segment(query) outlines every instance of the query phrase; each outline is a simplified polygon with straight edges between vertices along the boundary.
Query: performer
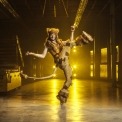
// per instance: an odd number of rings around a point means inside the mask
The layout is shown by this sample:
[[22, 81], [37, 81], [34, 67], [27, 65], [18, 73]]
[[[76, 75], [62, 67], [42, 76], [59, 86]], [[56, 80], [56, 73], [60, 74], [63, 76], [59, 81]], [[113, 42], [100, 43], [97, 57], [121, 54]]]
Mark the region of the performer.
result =
[[[67, 99], [69, 95], [69, 91], [68, 90], [70, 86], [72, 83], [72, 70], [70, 66], [69, 61], [70, 48], [72, 48], [74, 46], [79, 46], [83, 45], [88, 44], [93, 41], [93, 38], [88, 34], [84, 31], [81, 32], [83, 33], [74, 40], [70, 39], [69, 39], [65, 41], [61, 41], [63, 40], [61, 38], [60, 40], [58, 36], [59, 30], [58, 28], [47, 28], [47, 32], [48, 36], [46, 39], [44, 46], [44, 50], [42, 54], [39, 54], [31, 52], [27, 52], [26, 55], [30, 55], [40, 58], [45, 58], [45, 57], [48, 51], [49, 52], [50, 52], [54, 59], [54, 61], [56, 65], [56, 67], [58, 67], [62, 70], [63, 70], [65, 77], [65, 81], [63, 86], [59, 92], [58, 93], [57, 97], [59, 100], [61, 104], [66, 103]], [[72, 27], [71, 32], [72, 30], [72, 34], [74, 32], [75, 28]]]

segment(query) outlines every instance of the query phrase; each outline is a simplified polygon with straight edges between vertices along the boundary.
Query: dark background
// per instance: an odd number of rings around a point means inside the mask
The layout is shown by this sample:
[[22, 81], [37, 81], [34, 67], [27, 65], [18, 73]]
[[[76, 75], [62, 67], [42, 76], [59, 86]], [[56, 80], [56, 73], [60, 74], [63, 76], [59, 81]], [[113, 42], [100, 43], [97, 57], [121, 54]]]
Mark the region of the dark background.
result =
[[[49, 64], [53, 65], [53, 61], [51, 56], [49, 54], [44, 61], [37, 59], [36, 60], [30, 57], [26, 58], [25, 54], [27, 50], [40, 53], [44, 50], [44, 43], [47, 36], [46, 27], [55, 27], [60, 29], [59, 38], [62, 38], [64, 40], [70, 38], [71, 31], [70, 30], [71, 25], [73, 25], [80, 1], [81, 0], [1, 0], [0, 5], [0, 40], [5, 39], [9, 41], [14, 38], [18, 35], [19, 39], [24, 60], [26, 64], [25, 65], [27, 72], [33, 72], [33, 66], [28, 65], [35, 61], [35, 65], [43, 64], [43, 72], [50, 73], [46, 68], [44, 68], [46, 64], [47, 68]], [[109, 47], [112, 34], [114, 33], [114, 38], [115, 46], [119, 45], [120, 49], [119, 51], [121, 52], [122, 25], [121, 20], [122, 22], [122, 13], [121, 15], [122, 7], [122, 0], [88, 0], [88, 3], [83, 14], [79, 25], [75, 32], [75, 38], [84, 30], [92, 35], [96, 43], [96, 63], [96, 67], [99, 67], [100, 59], [100, 49], [102, 48]], [[81, 77], [87, 77], [88, 79], [89, 74], [90, 56], [89, 51], [94, 49], [94, 44], [91, 44], [82, 48], [78, 48], [78, 53], [76, 54], [71, 53], [72, 57], [71, 62], [78, 62], [80, 71], [79, 72]], [[121, 69], [122, 71], [121, 64], [121, 54], [120, 52], [119, 71], [119, 76], [121, 80]], [[111, 26], [115, 28], [111, 35]], [[40, 74], [40, 69], [37, 68], [37, 74]], [[100, 72], [100, 68], [96, 68], [96, 72]], [[108, 59], [111, 53], [112, 52], [108, 53]], [[109, 76], [110, 80], [112, 78]], [[54, 14], [56, 11], [56, 15]]]

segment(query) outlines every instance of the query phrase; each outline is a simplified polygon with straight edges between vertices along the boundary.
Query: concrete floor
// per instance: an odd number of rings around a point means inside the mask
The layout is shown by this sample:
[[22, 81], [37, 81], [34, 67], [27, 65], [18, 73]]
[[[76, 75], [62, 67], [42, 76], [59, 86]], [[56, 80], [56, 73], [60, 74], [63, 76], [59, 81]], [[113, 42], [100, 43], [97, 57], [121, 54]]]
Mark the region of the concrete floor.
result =
[[27, 81], [28, 83], [23, 85], [22, 87], [6, 94], [6, 95], [1, 94], [0, 99], [0, 122], [122, 122], [122, 89], [116, 88], [112, 88], [110, 83], [99, 81], [80, 80], [76, 79], [73, 80], [73, 85], [69, 88], [70, 94], [69, 99], [65, 105], [61, 106], [59, 102], [56, 98], [57, 93], [60, 89], [62, 87], [63, 81], [64, 80], [54, 79], [48, 79], [50, 80], [45, 80], [34, 82], [36, 83]]

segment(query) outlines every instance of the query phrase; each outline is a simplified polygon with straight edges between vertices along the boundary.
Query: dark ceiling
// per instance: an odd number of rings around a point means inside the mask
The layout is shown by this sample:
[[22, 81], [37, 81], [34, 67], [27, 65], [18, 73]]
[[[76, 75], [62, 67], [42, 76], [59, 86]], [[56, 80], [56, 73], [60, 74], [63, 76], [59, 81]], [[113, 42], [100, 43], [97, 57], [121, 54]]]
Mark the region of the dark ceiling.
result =
[[[37, 22], [41, 21], [42, 18], [48, 18], [48, 19], [53, 17], [56, 18], [60, 17], [65, 18], [66, 18], [77, 15], [76, 14], [76, 10], [77, 11], [80, 0], [1, 0], [0, 5], [0, 21], [11, 21], [15, 19], [20, 19], [27, 23], [30, 21]], [[88, 3], [86, 8], [84, 12], [84, 15], [85, 17], [91, 15], [89, 16], [94, 17], [103, 13], [104, 13], [108, 12], [106, 11], [109, 6], [110, 1], [113, 1], [111, 0], [88, 0]], [[118, 9], [121, 7], [122, 3], [122, 1], [120, 0], [115, 0], [115, 8]], [[34, 22], [33, 24], [35, 24]], [[120, 11], [119, 12], [120, 14]]]
[[[7, 28], [16, 28], [14, 29], [22, 28], [30, 30], [34, 29], [38, 31], [38, 28], [43, 25], [44, 28], [48, 26], [50, 26], [67, 27], [71, 26], [74, 22], [77, 11], [80, 1], [81, 0], [0, 0], [0, 25], [2, 30]], [[80, 25], [85, 25], [89, 24], [86, 22], [93, 24], [93, 20], [94, 21], [100, 17], [104, 18], [108, 17], [109, 19], [110, 15], [110, 2], [113, 1], [114, 1], [116, 16], [116, 20], [122, 20], [122, 14], [121, 16], [122, 6], [122, 0], [88, 0], [88, 3], [83, 14]], [[68, 24], [68, 25], [66, 24], [67, 22]], [[18, 24], [19, 26], [19, 27], [17, 26]]]

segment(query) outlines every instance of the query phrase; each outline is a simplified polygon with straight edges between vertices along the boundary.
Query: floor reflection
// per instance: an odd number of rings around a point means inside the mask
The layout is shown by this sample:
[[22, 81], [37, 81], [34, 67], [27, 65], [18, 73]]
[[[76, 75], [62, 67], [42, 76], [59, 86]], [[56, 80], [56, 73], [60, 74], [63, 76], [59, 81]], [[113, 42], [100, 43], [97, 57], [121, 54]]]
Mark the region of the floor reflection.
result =
[[65, 104], [63, 107], [62, 105], [59, 109], [58, 114], [60, 122], [67, 122], [67, 108]]
[[121, 118], [122, 112], [121, 110], [122, 106], [122, 90], [118, 88], [112, 88], [110, 83], [106, 82], [96, 81], [85, 80], [73, 79], [73, 84], [70, 88], [69, 91], [70, 93], [69, 98], [67, 102], [64, 106], [60, 106], [60, 104], [56, 97], [56, 96], [58, 92], [62, 87], [64, 80], [54, 79], [50, 79], [48, 80], [44, 80], [33, 83], [31, 82], [25, 85], [20, 88], [8, 93], [5, 95], [1, 95], [0, 98], [0, 122], [10, 121], [11, 122], [23, 122], [41, 122], [39, 121], [46, 122], [89, 122], [93, 121], [100, 122], [106, 122], [108, 121], [115, 122], [115, 118], [117, 122], [121, 122], [122, 120], [122, 116]]

